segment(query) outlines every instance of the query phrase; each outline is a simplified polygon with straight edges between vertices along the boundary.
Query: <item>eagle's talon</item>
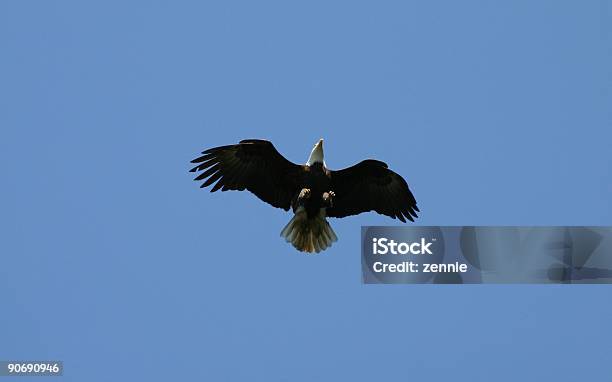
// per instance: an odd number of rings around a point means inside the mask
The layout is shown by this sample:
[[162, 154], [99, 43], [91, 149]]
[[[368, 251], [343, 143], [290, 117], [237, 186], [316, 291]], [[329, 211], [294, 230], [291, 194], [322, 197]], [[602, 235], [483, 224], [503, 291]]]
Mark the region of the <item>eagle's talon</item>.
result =
[[329, 207], [333, 207], [333, 198], [335, 197], [335, 193], [333, 191], [330, 191], [323, 193], [323, 197], [322, 195], [323, 200], [328, 206]]
[[311, 194], [311, 190], [307, 188], [303, 188], [305, 189], [302, 189], [298, 197], [300, 199], [306, 199], [310, 198]]

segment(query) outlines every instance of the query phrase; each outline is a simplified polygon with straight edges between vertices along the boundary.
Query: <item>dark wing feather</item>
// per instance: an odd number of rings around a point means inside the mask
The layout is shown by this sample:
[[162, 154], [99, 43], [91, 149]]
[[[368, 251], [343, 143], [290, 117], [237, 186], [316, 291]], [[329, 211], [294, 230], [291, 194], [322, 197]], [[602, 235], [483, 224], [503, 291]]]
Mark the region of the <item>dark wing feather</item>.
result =
[[372, 211], [395, 218], [399, 218], [404, 223], [406, 218], [412, 221], [417, 215], [418, 208], [415, 199], [406, 182], [400, 175], [388, 169], [386, 163], [375, 160], [365, 160], [351, 167], [336, 171], [331, 171], [331, 188], [336, 194], [333, 200], [333, 207], [327, 209], [327, 216], [334, 217], [342, 217], [359, 214], [363, 212]]
[[292, 163], [281, 155], [269, 141], [251, 139], [242, 141], [238, 144], [216, 147], [203, 151], [201, 156], [190, 162], [198, 164], [189, 171], [196, 172], [203, 171], [193, 180], [200, 181], [205, 180], [201, 187], [207, 187], [216, 182], [210, 192], [220, 190], [249, 190], [259, 198], [275, 207], [289, 210], [292, 197], [297, 193], [303, 170], [302, 166]]

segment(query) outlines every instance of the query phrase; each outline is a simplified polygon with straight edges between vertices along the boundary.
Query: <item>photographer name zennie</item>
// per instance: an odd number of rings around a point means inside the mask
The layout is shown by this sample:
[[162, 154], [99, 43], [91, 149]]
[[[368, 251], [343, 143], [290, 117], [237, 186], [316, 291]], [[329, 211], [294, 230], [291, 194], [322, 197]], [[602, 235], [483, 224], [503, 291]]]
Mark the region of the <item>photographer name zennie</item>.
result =
[[[467, 272], [467, 264], [458, 262], [452, 263], [423, 263], [411, 261], [385, 263], [381, 261], [373, 262], [372, 270], [377, 273], [385, 272], [416, 273], [420, 272], [427, 273], [462, 273]], [[372, 254], [377, 255], [433, 255], [431, 247], [435, 239], [428, 241], [423, 237], [418, 241], [409, 243], [403, 242], [397, 242], [393, 239], [381, 238], [373, 238], [372, 250]]]

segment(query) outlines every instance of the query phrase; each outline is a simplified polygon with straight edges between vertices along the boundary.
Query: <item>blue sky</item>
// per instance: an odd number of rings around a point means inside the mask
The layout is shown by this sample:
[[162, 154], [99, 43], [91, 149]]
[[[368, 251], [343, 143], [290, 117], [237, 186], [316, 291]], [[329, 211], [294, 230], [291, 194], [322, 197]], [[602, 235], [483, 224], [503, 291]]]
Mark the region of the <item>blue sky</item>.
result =
[[329, 2], [130, 2], [4, 1], [0, 3], [0, 170], [2, 174], [0, 231], [0, 359], [57, 359], [65, 361], [65, 380], [331, 381], [389, 379], [490, 381], [595, 380], [611, 375], [612, 311], [608, 286], [503, 286], [361, 285], [359, 239], [361, 225], [398, 224], [374, 213], [331, 222], [340, 240], [329, 250], [315, 257], [299, 254], [277, 236], [291, 215], [264, 204], [248, 193], [207, 193], [192, 182], [188, 162], [202, 149], [250, 138], [269, 138], [289, 160], [304, 163], [315, 140], [325, 137], [326, 161], [331, 168], [343, 168], [369, 156], [384, 161], [407, 179], [420, 205], [420, 225], [612, 225], [612, 158], [608, 149], [612, 135], [612, 4], [608, 1], [467, 1]]

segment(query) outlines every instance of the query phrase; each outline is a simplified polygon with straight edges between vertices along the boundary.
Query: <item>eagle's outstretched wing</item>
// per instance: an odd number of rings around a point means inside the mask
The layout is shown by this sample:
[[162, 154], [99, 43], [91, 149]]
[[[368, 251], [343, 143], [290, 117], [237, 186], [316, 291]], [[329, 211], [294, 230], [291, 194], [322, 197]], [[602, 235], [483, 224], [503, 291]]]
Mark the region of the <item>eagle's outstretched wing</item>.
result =
[[206, 180], [200, 187], [206, 187], [216, 182], [211, 191], [223, 190], [249, 190], [259, 198], [275, 207], [286, 210], [290, 208], [292, 197], [297, 193], [303, 170], [302, 166], [295, 164], [283, 157], [269, 141], [250, 139], [242, 140], [239, 144], [216, 147], [203, 151], [201, 156], [190, 162], [199, 164], [190, 170], [190, 172], [204, 171], [193, 180], [199, 181]]
[[414, 221], [412, 217], [417, 217], [418, 208], [415, 199], [406, 182], [400, 175], [388, 169], [384, 162], [368, 159], [348, 168], [331, 172], [332, 191], [336, 194], [333, 200], [333, 206], [327, 209], [327, 216], [339, 218], [373, 210], [377, 212], [405, 222], [405, 218]]

